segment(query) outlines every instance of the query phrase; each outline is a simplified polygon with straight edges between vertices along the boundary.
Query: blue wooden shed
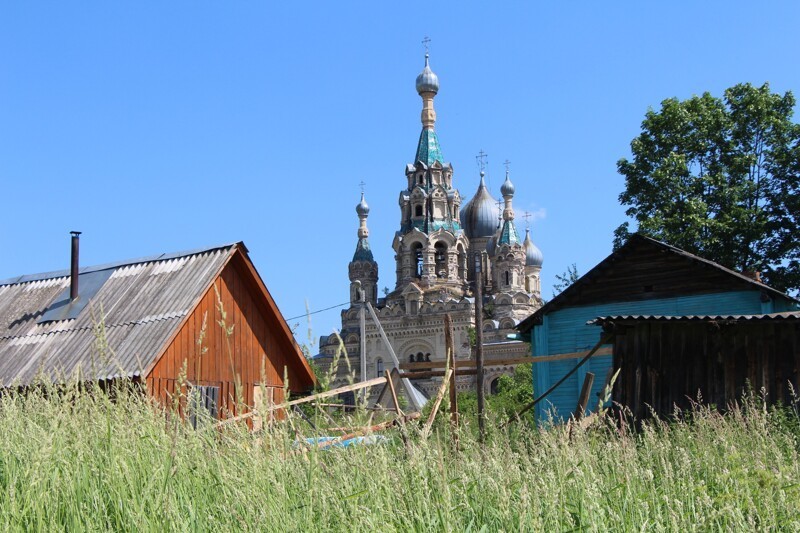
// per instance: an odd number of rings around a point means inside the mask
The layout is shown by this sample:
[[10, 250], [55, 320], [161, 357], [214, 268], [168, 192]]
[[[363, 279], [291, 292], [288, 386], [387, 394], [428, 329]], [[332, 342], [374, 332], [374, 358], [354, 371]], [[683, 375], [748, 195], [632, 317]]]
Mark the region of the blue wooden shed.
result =
[[[598, 317], [620, 315], [712, 315], [761, 314], [795, 310], [798, 303], [795, 299], [758, 281], [758, 275], [747, 276], [669, 245], [635, 233], [627, 242], [558, 295], [517, 326], [524, 339], [531, 343], [533, 360], [533, 381], [535, 397], [542, 393], [573, 369], [586, 353], [600, 341], [601, 329], [586, 323]], [[589, 399], [588, 410], [595, 410], [612, 367], [612, 351], [609, 345], [602, 348], [544, 400], [536, 406], [535, 417], [540, 421], [563, 421], [573, 414], [587, 371], [596, 375]]]

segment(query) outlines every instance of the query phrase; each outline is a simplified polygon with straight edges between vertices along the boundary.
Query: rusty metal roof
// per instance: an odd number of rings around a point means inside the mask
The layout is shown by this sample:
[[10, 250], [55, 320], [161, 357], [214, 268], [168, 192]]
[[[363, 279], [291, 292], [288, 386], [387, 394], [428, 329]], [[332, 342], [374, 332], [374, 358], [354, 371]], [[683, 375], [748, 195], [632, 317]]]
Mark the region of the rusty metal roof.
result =
[[800, 321], [800, 311], [790, 311], [786, 312], [781, 312], [765, 314], [737, 315], [684, 315], [678, 316], [656, 315], [622, 315], [598, 317], [587, 322], [587, 325], [602, 325], [614, 322], [689, 322], [737, 322], [760, 321]]
[[59, 380], [79, 375], [84, 379], [106, 379], [141, 375], [178, 328], [182, 319], [210, 285], [239, 244], [229, 244], [221, 246], [173, 254], [166, 254], [80, 269], [81, 274], [111, 270], [110, 275], [75, 319], [47, 321], [39, 320], [70, 283], [69, 271], [23, 276], [0, 282], [0, 386], [29, 384], [39, 375], [45, 379]]

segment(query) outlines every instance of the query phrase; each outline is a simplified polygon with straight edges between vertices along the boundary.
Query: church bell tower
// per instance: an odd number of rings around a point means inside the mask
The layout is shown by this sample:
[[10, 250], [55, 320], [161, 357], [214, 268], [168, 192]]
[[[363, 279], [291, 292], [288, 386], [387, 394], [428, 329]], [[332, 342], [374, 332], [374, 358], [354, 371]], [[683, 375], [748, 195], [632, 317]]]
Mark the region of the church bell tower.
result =
[[367, 218], [369, 214], [369, 207], [362, 192], [361, 199], [355, 210], [359, 218], [358, 241], [353, 258], [348, 267], [350, 283], [350, 303], [354, 304], [360, 301], [358, 290], [359, 286], [365, 292], [365, 300], [375, 305], [377, 302], [378, 265], [374, 258], [369, 243], [369, 231], [367, 227]]
[[467, 288], [467, 260], [468, 240], [462, 230], [459, 215], [461, 196], [453, 185], [453, 166], [444, 162], [435, 127], [436, 118], [434, 99], [439, 90], [439, 79], [429, 66], [429, 55], [426, 52], [424, 69], [416, 78], [416, 89], [422, 100], [421, 122], [422, 128], [416, 150], [414, 163], [406, 166], [406, 188], [400, 192], [399, 201], [401, 224], [393, 243], [396, 261], [396, 281], [395, 290], [389, 298], [401, 299], [402, 295], [414, 294], [421, 298], [424, 293], [445, 291], [455, 296], [462, 296]]

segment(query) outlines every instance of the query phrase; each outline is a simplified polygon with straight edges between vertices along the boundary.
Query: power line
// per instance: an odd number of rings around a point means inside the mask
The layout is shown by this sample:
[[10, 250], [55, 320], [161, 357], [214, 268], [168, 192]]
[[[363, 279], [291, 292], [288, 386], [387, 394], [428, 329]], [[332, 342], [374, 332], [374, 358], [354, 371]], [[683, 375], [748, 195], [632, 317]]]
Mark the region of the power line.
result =
[[336, 308], [345, 306], [350, 304], [349, 300], [348, 302], [343, 303], [322, 309], [311, 312], [305, 313], [301, 315], [285, 319], [288, 322], [294, 320], [312, 315]]

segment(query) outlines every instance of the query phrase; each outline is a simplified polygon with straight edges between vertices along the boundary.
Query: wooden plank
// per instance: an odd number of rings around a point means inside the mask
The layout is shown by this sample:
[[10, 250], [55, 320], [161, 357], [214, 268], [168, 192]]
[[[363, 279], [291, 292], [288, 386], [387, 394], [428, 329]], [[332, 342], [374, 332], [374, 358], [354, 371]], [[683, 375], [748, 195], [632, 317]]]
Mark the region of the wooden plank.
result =
[[448, 369], [435, 399], [435, 401], [428, 418], [423, 428], [422, 435], [426, 438], [429, 433], [438, 410], [448, 386], [451, 373], [452, 373], [452, 369]]
[[346, 392], [354, 391], [385, 383], [387, 379], [384, 375], [376, 378], [327, 391], [294, 400], [273, 406], [269, 410], [277, 410], [292, 406], [317, 400], [323, 398], [334, 396]]
[[[390, 375], [392, 379], [395, 390], [396, 391], [401, 379], [400, 375], [397, 368], [391, 368]], [[376, 404], [380, 404], [383, 405], [383, 402], [386, 396], [389, 392], [388, 383], [382, 389], [377, 399]]]
[[[372, 386], [381, 384], [386, 382], [387, 377], [378, 377], [367, 381], [353, 384], [290, 401], [277, 404], [270, 405], [266, 407], [266, 412], [271, 414], [274, 411], [328, 397], [334, 396], [341, 393], [353, 391]], [[248, 419], [260, 414], [254, 410], [247, 413], [220, 421], [216, 426], [219, 427], [232, 423]]]
[[[316, 405], [320, 407], [342, 408], [355, 409], [359, 408], [360, 406], [347, 404], [333, 403], [317, 403]], [[392, 407], [376, 406], [372, 407], [361, 407], [362, 408], [369, 411], [379, 411], [396, 412], [396, 409]]]
[[316, 447], [320, 449], [324, 449], [350, 439], [386, 429], [395, 425], [402, 424], [420, 418], [421, 415], [418, 411], [392, 420], [368, 427], [363, 428], [329, 441], [317, 443]]
[[[517, 358], [489, 359], [484, 361], [484, 365], [488, 367], [495, 366], [503, 366], [532, 363], [557, 361], [567, 359], [575, 359], [584, 357], [587, 351], [580, 351], [542, 356]], [[419, 370], [444, 369], [447, 365], [447, 360], [439, 361], [407, 363], [401, 363], [398, 367], [402, 370]], [[599, 356], [612, 355], [612, 347], [609, 346], [598, 349], [592, 356]], [[474, 368], [478, 368], [474, 360], [459, 361], [459, 369]]]
[[[446, 372], [443, 370], [432, 370], [430, 371], [421, 371], [401, 373], [401, 377], [409, 379], [427, 379], [433, 377], [444, 377]], [[477, 369], [472, 368], [467, 370], [460, 370], [458, 375], [477, 375]]]
[[587, 372], [583, 384], [574, 416], [576, 421], [579, 421], [583, 418], [588, 402], [595, 375], [591, 372]]
[[389, 389], [395, 410], [400, 416], [404, 415], [400, 407], [394, 385], [392, 376], [389, 370], [385, 370], [386, 380], [386, 385]]

